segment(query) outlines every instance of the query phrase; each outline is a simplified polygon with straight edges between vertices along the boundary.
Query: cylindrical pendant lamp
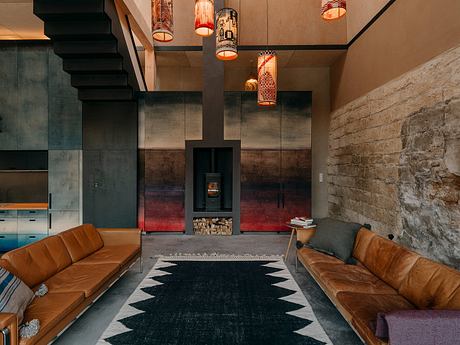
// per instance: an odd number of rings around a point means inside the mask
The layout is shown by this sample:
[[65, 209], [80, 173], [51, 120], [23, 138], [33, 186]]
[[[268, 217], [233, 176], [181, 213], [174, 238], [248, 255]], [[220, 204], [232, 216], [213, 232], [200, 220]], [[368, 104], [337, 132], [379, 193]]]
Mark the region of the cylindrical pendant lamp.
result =
[[153, 33], [152, 33], [154, 40], [161, 42], [168, 42], [173, 40], [173, 0], [152, 0], [152, 17]]
[[238, 15], [235, 9], [228, 8], [223, 8], [217, 13], [216, 26], [216, 57], [221, 60], [235, 60], [238, 56], [237, 43], [238, 45]]
[[211, 35], [214, 31], [214, 0], [195, 0], [195, 32], [200, 36], [206, 37]]
[[323, 19], [328, 20], [333, 20], [338, 19], [345, 15], [346, 13], [346, 0], [322, 0], [321, 15]]
[[259, 53], [258, 60], [258, 104], [261, 106], [271, 106], [276, 105], [277, 97], [277, 57], [275, 51], [264, 51]]

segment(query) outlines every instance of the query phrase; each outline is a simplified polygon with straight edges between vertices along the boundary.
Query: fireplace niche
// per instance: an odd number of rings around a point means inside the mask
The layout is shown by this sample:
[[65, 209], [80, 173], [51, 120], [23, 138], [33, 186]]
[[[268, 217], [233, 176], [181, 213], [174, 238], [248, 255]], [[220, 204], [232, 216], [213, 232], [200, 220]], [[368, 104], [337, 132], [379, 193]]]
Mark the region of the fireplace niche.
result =
[[194, 208], [194, 212], [232, 212], [233, 189], [233, 181], [233, 157], [232, 148], [194, 148], [193, 152], [194, 178], [194, 193], [193, 198]]

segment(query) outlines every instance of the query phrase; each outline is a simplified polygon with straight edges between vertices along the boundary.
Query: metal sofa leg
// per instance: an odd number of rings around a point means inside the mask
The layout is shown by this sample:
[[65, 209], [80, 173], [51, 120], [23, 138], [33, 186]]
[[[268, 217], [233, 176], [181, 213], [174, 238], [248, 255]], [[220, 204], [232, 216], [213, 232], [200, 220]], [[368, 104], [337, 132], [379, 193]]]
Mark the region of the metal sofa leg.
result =
[[3, 342], [4, 345], [9, 345], [11, 344], [10, 339], [10, 330], [7, 328], [5, 328], [1, 330]]

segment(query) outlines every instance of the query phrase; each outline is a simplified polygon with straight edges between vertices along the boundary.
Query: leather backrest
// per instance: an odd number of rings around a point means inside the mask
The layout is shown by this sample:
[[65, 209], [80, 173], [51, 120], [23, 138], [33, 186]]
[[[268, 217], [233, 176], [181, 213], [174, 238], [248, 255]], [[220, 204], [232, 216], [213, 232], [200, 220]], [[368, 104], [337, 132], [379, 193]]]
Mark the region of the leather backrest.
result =
[[420, 256], [417, 254], [401, 246], [396, 243], [377, 235], [366, 229], [361, 229], [355, 242], [354, 256], [370, 271], [375, 275], [397, 290], [400, 288], [402, 282]]
[[35, 287], [60, 271], [72, 264], [71, 258], [62, 240], [56, 236], [51, 236], [42, 240], [6, 253], [2, 257], [0, 265], [15, 275], [27, 284], [31, 288]]
[[404, 280], [399, 290], [399, 293], [418, 307], [422, 309], [451, 309], [460, 310], [460, 272], [456, 270], [439, 263], [434, 262], [425, 258], [421, 257], [417, 261]]
[[98, 232], [93, 225], [89, 224], [84, 224], [77, 227], [64, 231], [57, 235], [61, 238], [65, 245], [70, 255], [73, 262], [76, 262], [84, 258], [103, 247], [104, 243]]
[[367, 252], [370, 243], [373, 238], [377, 235], [371, 231], [368, 230], [364, 228], [361, 228], [357, 234], [354, 245], [353, 256], [355, 258], [362, 263], [366, 260]]

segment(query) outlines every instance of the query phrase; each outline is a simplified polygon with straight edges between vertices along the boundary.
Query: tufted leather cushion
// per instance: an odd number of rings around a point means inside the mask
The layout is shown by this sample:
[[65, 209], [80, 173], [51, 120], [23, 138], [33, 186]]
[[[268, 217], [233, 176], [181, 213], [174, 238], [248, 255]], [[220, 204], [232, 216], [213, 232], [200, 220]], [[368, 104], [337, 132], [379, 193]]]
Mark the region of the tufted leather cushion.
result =
[[410, 271], [401, 286], [398, 292], [418, 307], [422, 309], [460, 309], [460, 272], [443, 265], [424, 258], [420, 258]]
[[80, 305], [84, 300], [84, 294], [80, 292], [73, 293], [49, 293], [43, 297], [37, 298], [30, 304], [26, 311], [24, 318], [25, 321], [30, 321], [37, 318], [40, 322], [40, 329], [37, 335], [29, 339], [22, 338], [19, 345], [25, 345], [34, 344], [45, 334], [58, 324], [61, 319], [62, 319]]
[[333, 294], [336, 295], [340, 292], [353, 292], [367, 294], [380, 294], [385, 295], [398, 294], [397, 291], [374, 275], [364, 267], [356, 265], [345, 265], [341, 266], [337, 265], [330, 265], [323, 263], [319, 263], [311, 265], [319, 272], [322, 281]]
[[420, 256], [413, 252], [408, 250], [394, 242], [379, 236], [367, 234], [368, 230], [360, 230], [359, 237], [357, 242], [355, 251], [358, 257], [355, 257], [366, 266], [370, 271], [395, 289], [399, 289], [402, 282]]
[[98, 232], [93, 225], [89, 224], [84, 224], [79, 226], [60, 233], [58, 235], [63, 241], [70, 255], [73, 262], [76, 262], [82, 259], [98, 250], [103, 247], [104, 244], [101, 237]]
[[52, 236], [45, 239], [9, 252], [3, 255], [0, 265], [18, 277], [23, 281], [31, 288], [43, 282], [58, 272], [71, 265], [72, 261], [66, 247], [60, 238], [56, 236]]
[[139, 246], [127, 244], [128, 245], [105, 246], [99, 250], [85, 258], [75, 263], [76, 265], [95, 264], [111, 263], [118, 264], [121, 268], [137, 255], [140, 251]]
[[49, 279], [45, 282], [50, 292], [66, 293], [71, 292], [83, 292], [87, 298], [89, 297], [103, 287], [119, 270], [119, 264], [94, 264], [92, 265], [72, 265]]
[[357, 234], [355, 241], [353, 253], [353, 257], [363, 263], [366, 260], [367, 252], [370, 243], [373, 238], [377, 236], [376, 234], [371, 231], [370, 231], [365, 228], [361, 228]]

